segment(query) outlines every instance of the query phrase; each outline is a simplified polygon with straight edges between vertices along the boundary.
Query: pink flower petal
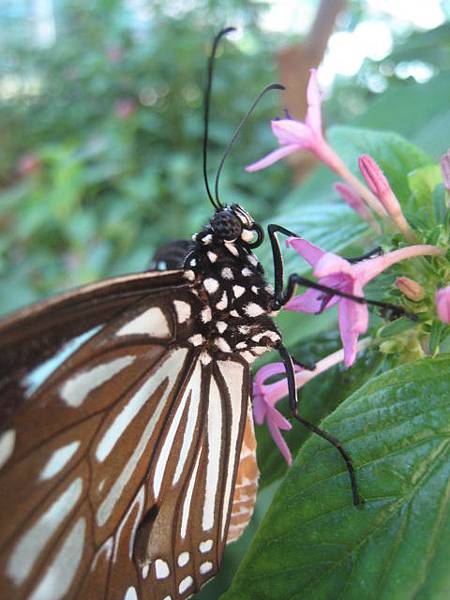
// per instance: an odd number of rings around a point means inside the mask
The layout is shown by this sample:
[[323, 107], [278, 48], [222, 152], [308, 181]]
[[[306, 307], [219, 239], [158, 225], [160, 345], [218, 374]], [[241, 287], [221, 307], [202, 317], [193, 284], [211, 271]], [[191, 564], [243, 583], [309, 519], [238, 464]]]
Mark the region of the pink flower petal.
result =
[[314, 245], [303, 238], [289, 237], [286, 241], [286, 246], [290, 246], [296, 250], [313, 268], [322, 257], [325, 253], [325, 251]]
[[339, 304], [338, 314], [340, 335], [343, 343], [344, 353], [344, 362], [345, 366], [350, 367], [355, 361], [357, 350], [358, 335], [365, 332], [368, 326], [368, 310], [366, 305], [359, 304], [350, 300], [342, 299]]
[[284, 363], [280, 362], [271, 363], [264, 366], [260, 368], [256, 374], [253, 379], [254, 383], [261, 385], [263, 385], [267, 379], [276, 375], [283, 374], [285, 373], [285, 367]]
[[286, 461], [290, 467], [292, 463], [292, 456], [288, 447], [286, 443], [279, 430], [270, 422], [268, 424], [269, 430], [271, 434], [273, 439]]
[[248, 172], [254, 172], [265, 168], [273, 164], [279, 160], [297, 151], [299, 147], [296, 145], [291, 145], [279, 148], [265, 156], [265, 157], [254, 163], [244, 168]]
[[267, 405], [264, 400], [263, 394], [256, 393], [253, 390], [252, 401], [252, 406], [253, 416], [255, 421], [258, 425], [262, 425], [266, 416], [267, 412]]
[[294, 297], [283, 308], [287, 310], [312, 314], [316, 314], [321, 311], [323, 303], [323, 292], [312, 289], [308, 289], [305, 293]]
[[309, 128], [304, 123], [290, 119], [280, 119], [271, 121], [272, 126], [272, 130], [281, 145], [290, 145], [294, 144], [297, 146], [297, 150], [305, 145], [309, 145], [311, 138], [311, 133]]
[[435, 299], [437, 314], [440, 320], [445, 323], [450, 324], [450, 286], [441, 289], [436, 292]]
[[267, 413], [267, 420], [274, 424], [278, 428], [284, 430], [288, 430], [292, 429], [292, 425], [279, 411], [272, 406], [270, 406]]
[[317, 263], [313, 272], [314, 276], [319, 278], [326, 277], [331, 275], [336, 276], [341, 276], [346, 279], [349, 277], [353, 278], [352, 265], [345, 259], [333, 253], [325, 253], [322, 257], [318, 263]]
[[354, 278], [358, 280], [363, 287], [370, 281], [391, 266], [403, 260], [417, 256], [436, 255], [441, 255], [443, 251], [435, 246], [429, 245], [413, 245], [373, 258], [352, 265]]
[[316, 69], [310, 69], [310, 77], [307, 89], [307, 99], [308, 109], [306, 119], [306, 123], [316, 135], [322, 136], [322, 128], [321, 109], [322, 95], [320, 91], [317, 79], [317, 73]]

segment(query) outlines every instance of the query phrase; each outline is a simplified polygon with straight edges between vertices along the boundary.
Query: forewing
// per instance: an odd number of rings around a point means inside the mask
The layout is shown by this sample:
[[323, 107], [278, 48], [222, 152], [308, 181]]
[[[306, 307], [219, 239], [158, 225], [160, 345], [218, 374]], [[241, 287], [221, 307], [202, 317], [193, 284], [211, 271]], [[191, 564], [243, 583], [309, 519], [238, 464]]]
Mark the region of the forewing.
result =
[[[201, 350], [184, 341], [190, 336], [191, 315], [199, 309], [198, 298], [181, 283], [166, 290], [160, 277], [152, 289], [128, 293], [129, 302], [118, 295], [114, 303], [106, 292], [95, 320], [89, 302], [82, 305], [89, 308], [84, 331], [79, 313], [62, 332], [51, 329], [63, 324], [67, 306], [77, 311], [76, 298], [66, 297], [50, 306], [7, 322], [3, 329], [10, 341], [4, 364], [2, 400], [7, 421], [0, 442], [0, 512], [2, 519], [0, 538], [0, 596], [38, 600], [65, 598], [151, 599], [187, 597], [218, 571], [228, 530], [232, 497], [244, 427], [249, 387], [248, 364], [236, 361], [217, 361], [205, 365], [199, 359]], [[40, 319], [45, 340], [45, 359], [27, 361], [28, 352], [21, 350], [27, 326], [38, 334]], [[18, 348], [15, 362], [11, 348]], [[47, 310], [55, 310], [61, 321]]]

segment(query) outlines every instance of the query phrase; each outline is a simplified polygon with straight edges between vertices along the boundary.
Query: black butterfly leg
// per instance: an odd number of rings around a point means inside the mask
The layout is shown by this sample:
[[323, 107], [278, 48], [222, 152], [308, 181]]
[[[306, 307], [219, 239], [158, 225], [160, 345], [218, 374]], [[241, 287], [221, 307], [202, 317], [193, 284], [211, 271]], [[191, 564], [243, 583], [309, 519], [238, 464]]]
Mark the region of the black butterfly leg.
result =
[[[274, 311], [285, 305], [293, 297], [297, 285], [301, 285], [308, 288], [312, 288], [325, 293], [330, 296], [334, 295], [349, 299], [361, 304], [365, 304], [375, 306], [382, 309], [383, 316], [393, 319], [404, 316], [412, 320], [417, 320], [417, 316], [406, 311], [402, 307], [389, 303], [367, 299], [363, 297], [354, 295], [326, 286], [320, 284], [307, 278], [295, 274], [291, 274], [288, 279], [286, 290], [283, 289], [284, 269], [280, 246], [275, 234], [279, 232], [289, 236], [297, 237], [294, 233], [281, 226], [271, 224], [268, 227], [268, 233], [271, 244], [274, 264], [275, 282], [275, 292]], [[363, 260], [372, 255], [380, 250], [376, 249], [369, 253], [353, 260]]]
[[344, 459], [350, 479], [352, 491], [353, 503], [356, 506], [362, 504], [362, 500], [359, 494], [355, 473], [352, 461], [349, 455], [338, 440], [330, 434], [311, 423], [298, 414], [297, 403], [297, 398], [295, 380], [295, 376], [292, 359], [286, 348], [281, 343], [277, 348], [285, 366], [287, 375], [289, 398], [289, 404], [293, 417], [309, 430], [326, 440], [335, 447]]

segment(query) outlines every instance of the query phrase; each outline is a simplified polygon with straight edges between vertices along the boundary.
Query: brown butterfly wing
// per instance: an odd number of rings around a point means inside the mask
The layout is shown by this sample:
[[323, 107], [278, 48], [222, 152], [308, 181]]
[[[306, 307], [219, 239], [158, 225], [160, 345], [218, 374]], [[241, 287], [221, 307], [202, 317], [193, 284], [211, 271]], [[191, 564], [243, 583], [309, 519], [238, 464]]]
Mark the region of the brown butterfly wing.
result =
[[[124, 278], [81, 291], [80, 307], [74, 293], [6, 321], [2, 328], [4, 347], [2, 405], [5, 418], [0, 446], [3, 468], [0, 472], [0, 512], [2, 516], [0, 558], [2, 597], [45, 599], [62, 598], [140, 598], [187, 597], [217, 571], [222, 555], [228, 522], [249, 387], [248, 365], [230, 360], [204, 365], [198, 360], [200, 351], [185, 342], [191, 333], [189, 318], [182, 323], [173, 303], [182, 301], [198, 311], [197, 300], [177, 273], [140, 276], [134, 287]], [[44, 338], [44, 362], [25, 348], [30, 332]], [[64, 354], [74, 339], [79, 346], [56, 367], [51, 362]], [[45, 378], [39, 385], [32, 379], [38, 375]], [[50, 374], [42, 376], [45, 365]]]

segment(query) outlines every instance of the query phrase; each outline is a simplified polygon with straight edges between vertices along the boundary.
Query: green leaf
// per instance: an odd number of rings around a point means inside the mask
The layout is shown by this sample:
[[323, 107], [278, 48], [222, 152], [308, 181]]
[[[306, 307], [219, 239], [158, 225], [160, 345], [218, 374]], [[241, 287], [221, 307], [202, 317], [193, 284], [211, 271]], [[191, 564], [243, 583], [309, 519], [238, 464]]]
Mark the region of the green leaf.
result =
[[317, 437], [305, 444], [280, 488], [230, 589], [223, 599], [301, 599], [328, 600], [333, 597], [342, 600], [366, 598], [381, 600], [440, 599], [448, 598], [450, 579], [448, 560], [450, 533], [450, 396], [448, 388], [450, 369], [450, 354], [434, 359], [426, 359], [397, 368], [374, 379], [349, 398], [323, 423], [323, 427], [339, 438], [353, 457], [360, 490], [366, 502], [361, 508], [352, 507], [348, 476], [342, 460], [334, 448]]

